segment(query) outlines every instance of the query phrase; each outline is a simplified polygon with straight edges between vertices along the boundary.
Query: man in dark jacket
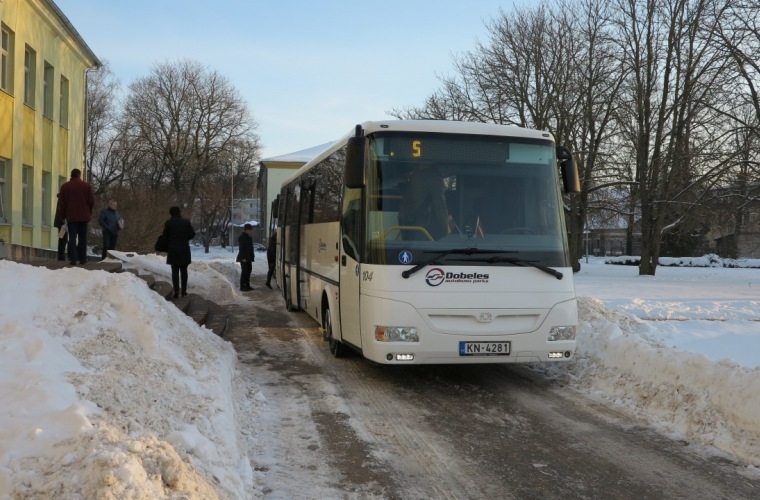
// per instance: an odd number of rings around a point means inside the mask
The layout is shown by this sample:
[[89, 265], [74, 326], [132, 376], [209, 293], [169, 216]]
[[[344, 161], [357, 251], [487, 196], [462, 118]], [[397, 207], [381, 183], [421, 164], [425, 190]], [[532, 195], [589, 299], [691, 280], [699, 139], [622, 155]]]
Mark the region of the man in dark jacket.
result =
[[188, 267], [191, 262], [191, 252], [189, 243], [195, 236], [195, 232], [189, 220], [182, 218], [181, 215], [180, 207], [174, 206], [170, 208], [170, 219], [165, 222], [163, 233], [167, 241], [168, 246], [166, 263], [171, 266], [173, 290], [175, 299], [179, 296], [180, 289], [183, 297], [187, 295]]
[[250, 284], [250, 280], [254, 258], [254, 250], [252, 236], [252, 224], [246, 223], [242, 232], [238, 239], [239, 250], [236, 261], [241, 264], [240, 291], [248, 291], [253, 290]]
[[268, 288], [272, 288], [271, 284], [271, 280], [273, 276], [275, 271], [276, 253], [276, 230], [272, 230], [267, 247], [267, 255], [268, 271], [265, 284]]
[[71, 172], [71, 179], [62, 185], [60, 189], [57, 209], [62, 220], [67, 224], [69, 237], [68, 246], [68, 256], [71, 265], [76, 265], [77, 261], [81, 264], [85, 264], [87, 257], [87, 239], [88, 225], [91, 218], [95, 203], [94, 194], [90, 184], [81, 179], [81, 171], [75, 168]]
[[118, 202], [112, 198], [108, 203], [107, 207], [101, 209], [98, 221], [102, 231], [102, 258], [107, 259], [107, 250], [115, 250], [119, 232], [123, 223], [121, 216], [117, 210]]

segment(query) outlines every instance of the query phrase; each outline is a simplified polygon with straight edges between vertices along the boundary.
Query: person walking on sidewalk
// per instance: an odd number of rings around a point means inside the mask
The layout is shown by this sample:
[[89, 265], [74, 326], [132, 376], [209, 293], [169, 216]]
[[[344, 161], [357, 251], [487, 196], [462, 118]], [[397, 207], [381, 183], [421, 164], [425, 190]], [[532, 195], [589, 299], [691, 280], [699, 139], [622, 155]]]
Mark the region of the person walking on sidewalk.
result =
[[90, 184], [81, 179], [81, 170], [76, 168], [71, 171], [71, 179], [60, 187], [57, 209], [61, 218], [67, 225], [69, 238], [68, 245], [68, 257], [71, 265], [82, 264], [86, 263], [87, 257], [87, 241], [88, 225], [91, 219], [95, 203], [94, 193]]
[[117, 210], [118, 202], [112, 198], [108, 203], [107, 207], [101, 209], [99, 216], [99, 224], [102, 230], [102, 260], [106, 259], [108, 250], [115, 250], [118, 238], [118, 234], [121, 229], [123, 224], [123, 219]]
[[275, 269], [276, 253], [276, 230], [272, 230], [267, 247], [267, 255], [268, 271], [265, 284], [268, 288], [272, 289], [271, 280], [274, 274]]
[[238, 239], [239, 249], [236, 261], [240, 263], [241, 268], [240, 287], [240, 291], [249, 291], [253, 290], [250, 284], [250, 280], [254, 258], [254, 250], [252, 236], [252, 224], [246, 223], [242, 232]]
[[172, 206], [169, 211], [171, 218], [165, 222], [163, 234], [167, 241], [168, 246], [166, 263], [171, 266], [172, 279], [174, 298], [179, 296], [180, 290], [183, 297], [187, 295], [188, 271], [188, 267], [191, 262], [191, 252], [189, 243], [195, 236], [195, 232], [190, 221], [181, 217], [181, 211], [179, 206]]

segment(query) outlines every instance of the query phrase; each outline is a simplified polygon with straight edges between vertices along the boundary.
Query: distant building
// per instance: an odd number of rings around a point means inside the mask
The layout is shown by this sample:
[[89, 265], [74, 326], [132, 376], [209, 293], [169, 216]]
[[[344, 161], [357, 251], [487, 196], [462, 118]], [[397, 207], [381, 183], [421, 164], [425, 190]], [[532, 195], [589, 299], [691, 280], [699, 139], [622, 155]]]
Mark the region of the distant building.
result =
[[99, 67], [101, 63], [57, 5], [52, 0], [0, 0], [0, 29], [1, 33], [0, 56], [0, 257], [16, 260], [33, 260], [46, 253], [40, 250], [57, 248], [57, 231], [53, 226], [58, 189], [68, 178], [72, 168], [84, 169], [84, 151], [86, 112], [86, 79], [88, 70]]
[[260, 167], [257, 185], [259, 189], [261, 204], [260, 219], [261, 225], [265, 230], [264, 239], [268, 238], [271, 225], [271, 207], [272, 203], [280, 192], [283, 182], [288, 178], [298, 169], [329, 147], [334, 142], [330, 142], [307, 149], [279, 156], [267, 158], [260, 161]]
[[238, 237], [242, 231], [244, 224], [249, 223], [254, 226], [253, 237], [254, 242], [263, 242], [262, 229], [260, 221], [261, 216], [260, 209], [260, 198], [252, 198], [238, 199], [236, 198], [233, 203], [232, 218], [232, 237], [231, 244], [236, 244]]
[[713, 251], [722, 257], [747, 258], [760, 258], [760, 184], [750, 184], [744, 187], [745, 192], [737, 188], [716, 189], [712, 199], [712, 213], [709, 219], [709, 230], [706, 236], [710, 241]]
[[260, 208], [260, 200], [257, 198], [235, 198], [233, 205], [232, 220], [235, 225], [253, 220], [259, 222], [261, 217]]
[[[611, 227], [595, 227], [588, 229], [588, 233], [584, 234], [583, 246], [583, 255], [598, 256], [619, 256], [626, 253], [627, 232], [625, 228]], [[641, 233], [636, 231], [633, 235], [632, 253], [636, 256], [640, 254]]]

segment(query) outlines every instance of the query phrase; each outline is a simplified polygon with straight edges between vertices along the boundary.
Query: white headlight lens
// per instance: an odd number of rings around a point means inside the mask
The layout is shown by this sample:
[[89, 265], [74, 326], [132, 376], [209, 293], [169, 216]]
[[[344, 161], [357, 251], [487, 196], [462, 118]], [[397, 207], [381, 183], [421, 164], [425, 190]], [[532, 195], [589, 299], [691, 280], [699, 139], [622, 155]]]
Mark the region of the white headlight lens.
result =
[[558, 326], [551, 328], [548, 337], [548, 341], [575, 340], [576, 336], [576, 326]]
[[416, 328], [412, 327], [397, 327], [377, 326], [375, 330], [375, 340], [382, 342], [420, 342]]

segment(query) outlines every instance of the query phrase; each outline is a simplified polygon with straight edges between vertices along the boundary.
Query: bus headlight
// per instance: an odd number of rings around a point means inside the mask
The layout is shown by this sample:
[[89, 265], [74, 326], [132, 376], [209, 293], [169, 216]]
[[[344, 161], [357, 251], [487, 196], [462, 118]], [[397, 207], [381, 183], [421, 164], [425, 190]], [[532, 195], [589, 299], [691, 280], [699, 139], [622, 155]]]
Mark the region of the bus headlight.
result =
[[376, 326], [375, 331], [375, 340], [382, 342], [419, 342], [419, 338], [418, 333], [415, 327], [403, 327], [381, 326]]
[[576, 326], [557, 326], [550, 329], [548, 337], [548, 341], [575, 340], [576, 336]]

